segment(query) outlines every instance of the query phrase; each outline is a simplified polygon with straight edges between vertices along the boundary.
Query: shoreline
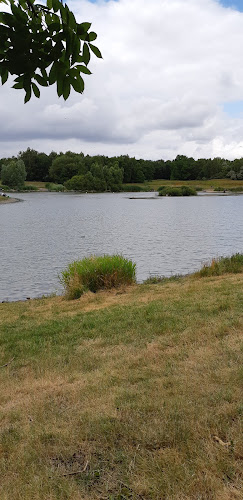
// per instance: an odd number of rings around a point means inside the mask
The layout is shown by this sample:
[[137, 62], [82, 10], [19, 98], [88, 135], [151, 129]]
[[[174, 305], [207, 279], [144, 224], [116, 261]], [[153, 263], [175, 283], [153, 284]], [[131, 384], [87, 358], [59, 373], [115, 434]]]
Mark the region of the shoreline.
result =
[[1, 196], [0, 199], [0, 204], [14, 203], [23, 201], [23, 200], [16, 198], [9, 197], [5, 197]]

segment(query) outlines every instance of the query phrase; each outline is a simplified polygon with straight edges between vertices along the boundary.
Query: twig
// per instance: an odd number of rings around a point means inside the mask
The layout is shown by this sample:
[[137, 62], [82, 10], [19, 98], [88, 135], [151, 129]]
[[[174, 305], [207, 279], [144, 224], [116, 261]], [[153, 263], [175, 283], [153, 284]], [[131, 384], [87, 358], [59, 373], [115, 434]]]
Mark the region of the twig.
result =
[[133, 489], [123, 482], [119, 480], [117, 481], [121, 484], [120, 485], [124, 487], [130, 491], [134, 494], [139, 498], [142, 500], [144, 500], [144, 497], [143, 497], [139, 494], [134, 491]]
[[214, 435], [213, 437], [214, 441], [215, 441], [222, 446], [227, 447], [229, 447], [231, 443], [229, 442], [225, 442], [221, 440], [218, 436]]
[[133, 467], [134, 469], [136, 457], [138, 451], [140, 447], [139, 443], [136, 448], [134, 456], [130, 463], [128, 468], [129, 470], [130, 473]]
[[62, 474], [63, 477], [76, 475], [79, 474], [80, 474], [84, 471], [82, 470], [77, 470], [79, 471], [71, 472], [70, 472]]
[[87, 469], [89, 462], [87, 461], [83, 469], [81, 470], [70, 472], [68, 472], [61, 475], [65, 477], [66, 476], [78, 475], [76, 474], [84, 473]]
[[0, 367], [1, 368], [8, 366], [11, 362], [12, 363], [15, 358], [14, 356], [10, 361], [5, 364], [1, 366]]

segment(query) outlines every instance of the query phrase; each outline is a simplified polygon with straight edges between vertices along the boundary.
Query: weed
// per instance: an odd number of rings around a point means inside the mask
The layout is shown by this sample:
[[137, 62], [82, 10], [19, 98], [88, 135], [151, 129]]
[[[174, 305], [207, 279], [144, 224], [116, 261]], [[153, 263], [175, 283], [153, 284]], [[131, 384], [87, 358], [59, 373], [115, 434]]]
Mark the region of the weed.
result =
[[129, 285], [135, 282], [135, 271], [136, 265], [131, 261], [119, 255], [105, 255], [103, 256], [91, 256], [80, 261], [76, 261], [70, 264], [61, 274], [60, 280], [64, 287], [66, 297], [70, 299], [78, 298], [86, 291], [96, 292], [101, 289], [109, 289], [118, 287], [122, 285]]

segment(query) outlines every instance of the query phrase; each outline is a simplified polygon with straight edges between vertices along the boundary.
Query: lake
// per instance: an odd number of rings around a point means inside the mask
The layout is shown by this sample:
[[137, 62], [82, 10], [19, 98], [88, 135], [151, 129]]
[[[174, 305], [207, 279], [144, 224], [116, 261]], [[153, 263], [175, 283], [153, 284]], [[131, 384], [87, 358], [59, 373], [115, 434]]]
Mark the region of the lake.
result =
[[152, 275], [170, 276], [176, 274], [186, 274], [196, 270], [213, 257], [224, 256], [243, 251], [243, 195], [202, 195], [181, 198], [158, 197], [156, 193], [124, 193], [80, 194], [37, 192], [17, 195], [23, 202], [0, 205], [0, 301], [13, 301], [61, 292], [58, 275], [70, 262], [92, 254], [121, 254], [137, 263], [137, 278], [139, 283]]

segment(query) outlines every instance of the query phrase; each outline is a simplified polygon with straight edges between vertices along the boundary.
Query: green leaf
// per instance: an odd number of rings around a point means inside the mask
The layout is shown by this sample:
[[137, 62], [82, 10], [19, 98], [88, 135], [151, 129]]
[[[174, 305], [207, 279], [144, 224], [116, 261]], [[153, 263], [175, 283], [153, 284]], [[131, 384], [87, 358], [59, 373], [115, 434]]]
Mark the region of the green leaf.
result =
[[48, 76], [46, 71], [45, 68], [41, 68], [41, 72], [43, 77], [47, 82], [48, 80]]
[[80, 91], [81, 94], [84, 90], [84, 81], [82, 77], [81, 77], [79, 73], [78, 72], [76, 79], [79, 85]]
[[94, 32], [90, 32], [88, 35], [88, 41], [90, 42], [94, 41], [97, 37], [97, 34]]
[[57, 92], [59, 98], [63, 93], [63, 79], [61, 78], [57, 80]]
[[26, 103], [30, 100], [31, 96], [31, 88], [30, 86], [28, 90], [26, 90], [26, 91], [25, 100], [24, 98], [24, 103]]
[[83, 22], [83, 23], [78, 24], [77, 28], [77, 32], [79, 35], [83, 35], [83, 34], [87, 33], [91, 26], [91, 23], [87, 22]]
[[52, 0], [52, 7], [55, 13], [56, 12], [59, 10], [59, 0]]
[[40, 85], [44, 86], [48, 86], [48, 83], [47, 79], [43, 78], [41, 75], [35, 74], [34, 79], [35, 77], [35, 79]]
[[77, 27], [76, 19], [75, 18], [73, 13], [69, 10], [68, 9], [67, 16], [67, 23], [68, 25], [71, 29], [76, 31]]
[[90, 53], [88, 45], [85, 42], [83, 46], [83, 51], [82, 55], [83, 61], [87, 66], [90, 60]]
[[70, 80], [71, 84], [76, 92], [81, 93], [83, 92], [84, 88], [84, 83], [82, 78], [79, 79], [81, 79], [81, 83], [80, 80], [76, 79], [77, 78], [70, 77]]
[[47, 7], [50, 9], [52, 9], [52, 0], [47, 0]]
[[27, 22], [28, 18], [28, 17], [24, 11], [22, 10], [20, 6], [18, 8], [13, 2], [11, 5], [11, 9], [14, 17], [21, 22]]
[[79, 65], [76, 66], [76, 67], [79, 71], [80, 72], [84, 73], [89, 75], [92, 74], [90, 70], [85, 66]]
[[32, 88], [35, 96], [38, 98], [40, 97], [40, 91], [36, 84], [32, 82]]
[[64, 100], [67, 100], [68, 96], [69, 98], [70, 92], [70, 80], [67, 76], [64, 80], [63, 85], [63, 96]]
[[89, 46], [92, 51], [98, 58], [102, 58], [102, 55], [100, 51], [97, 47], [90, 43]]
[[7, 69], [3, 70], [5, 71], [2, 71], [1, 77], [2, 83], [3, 86], [5, 84], [8, 79], [9, 74]]
[[67, 21], [67, 9], [62, 5], [61, 4], [60, 10], [61, 16], [63, 23], [66, 23]]
[[49, 75], [49, 84], [52, 85], [56, 80], [57, 82], [57, 75], [58, 77], [57, 68], [57, 64], [58, 63], [54, 62], [51, 68]]
[[23, 83], [19, 83], [21, 82], [15, 84], [11, 87], [13, 88], [18, 89], [23, 89]]

